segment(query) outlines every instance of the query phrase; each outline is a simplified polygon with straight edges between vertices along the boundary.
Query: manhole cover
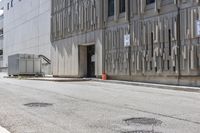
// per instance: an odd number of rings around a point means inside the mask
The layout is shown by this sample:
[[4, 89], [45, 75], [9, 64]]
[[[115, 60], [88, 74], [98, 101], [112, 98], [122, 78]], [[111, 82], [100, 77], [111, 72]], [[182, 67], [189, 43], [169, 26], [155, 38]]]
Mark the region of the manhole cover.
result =
[[133, 124], [150, 125], [161, 125], [162, 123], [163, 122], [154, 118], [138, 117], [140, 118], [132, 118], [124, 120], [128, 125]]
[[33, 107], [46, 107], [54, 105], [50, 103], [26, 103], [28, 104], [24, 104], [24, 106]]

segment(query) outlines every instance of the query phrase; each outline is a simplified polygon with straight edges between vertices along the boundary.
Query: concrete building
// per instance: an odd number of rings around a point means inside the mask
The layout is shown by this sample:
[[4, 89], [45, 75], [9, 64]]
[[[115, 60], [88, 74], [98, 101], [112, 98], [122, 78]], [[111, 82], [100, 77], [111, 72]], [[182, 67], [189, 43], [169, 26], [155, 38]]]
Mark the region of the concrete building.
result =
[[[8, 63], [8, 59], [7, 61], [9, 55], [18, 54], [29, 54], [42, 55], [50, 59], [50, 50], [51, 46], [50, 37], [50, 27], [51, 1], [49, 0], [1, 0], [2, 3], [4, 11], [4, 41], [3, 51], [4, 49], [3, 56], [4, 54], [3, 63], [3, 67], [7, 67]], [[50, 73], [50, 67], [44, 60], [43, 65], [44, 70], [46, 73]]]
[[102, 73], [102, 44], [103, 34], [102, 23], [101, 21], [103, 16], [101, 6], [102, 2], [99, 0], [52, 0], [52, 12], [51, 39], [53, 44], [52, 53], [52, 65], [53, 75], [56, 76], [78, 77], [91, 76], [100, 76]]
[[1, 70], [3, 66], [3, 37], [4, 39], [3, 30], [3, 22], [4, 16], [5, 15], [1, 14], [0, 19], [0, 71], [3, 71]]
[[3, 4], [2, 3], [4, 2], [0, 1], [0, 72], [4, 71], [3, 62], [3, 42], [4, 36], [3, 31], [4, 33], [3, 29], [4, 31], [4, 26], [3, 28], [4, 24], [4, 19], [3, 8]]
[[108, 74], [109, 78], [136, 81], [140, 81], [177, 84], [199, 84], [198, 79], [200, 72], [200, 44], [199, 40], [200, 32], [200, 11], [199, 0], [113, 0], [52, 0], [51, 40], [53, 45], [52, 54], [53, 66], [53, 74], [56, 76], [92, 76], [90, 75], [100, 76], [104, 72]]

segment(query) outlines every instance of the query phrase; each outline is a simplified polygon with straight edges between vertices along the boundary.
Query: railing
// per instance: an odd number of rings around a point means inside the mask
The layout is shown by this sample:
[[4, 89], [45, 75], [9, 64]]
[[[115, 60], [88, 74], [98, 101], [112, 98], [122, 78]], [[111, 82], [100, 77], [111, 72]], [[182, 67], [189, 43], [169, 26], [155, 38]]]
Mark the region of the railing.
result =
[[47, 58], [47, 57], [43, 55], [39, 55], [40, 58], [44, 59], [47, 63], [47, 64], [51, 64], [51, 60]]

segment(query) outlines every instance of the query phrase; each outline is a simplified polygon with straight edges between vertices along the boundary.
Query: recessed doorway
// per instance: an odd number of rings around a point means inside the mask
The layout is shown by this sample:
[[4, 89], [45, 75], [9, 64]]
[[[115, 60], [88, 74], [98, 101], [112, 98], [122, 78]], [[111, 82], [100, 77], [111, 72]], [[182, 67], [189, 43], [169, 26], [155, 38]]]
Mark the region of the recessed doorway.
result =
[[91, 46], [87, 46], [87, 77], [95, 77], [95, 45], [89, 45]]
[[95, 45], [80, 45], [79, 48], [79, 76], [84, 77], [95, 77], [95, 57], [96, 59], [95, 54]]

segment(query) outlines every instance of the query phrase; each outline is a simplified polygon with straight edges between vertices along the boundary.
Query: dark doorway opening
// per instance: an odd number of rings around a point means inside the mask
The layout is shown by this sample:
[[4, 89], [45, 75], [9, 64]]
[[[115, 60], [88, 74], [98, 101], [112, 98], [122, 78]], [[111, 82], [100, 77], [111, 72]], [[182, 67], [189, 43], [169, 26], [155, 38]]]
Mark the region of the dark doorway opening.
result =
[[87, 46], [87, 77], [95, 77], [95, 45], [89, 45], [91, 46]]

